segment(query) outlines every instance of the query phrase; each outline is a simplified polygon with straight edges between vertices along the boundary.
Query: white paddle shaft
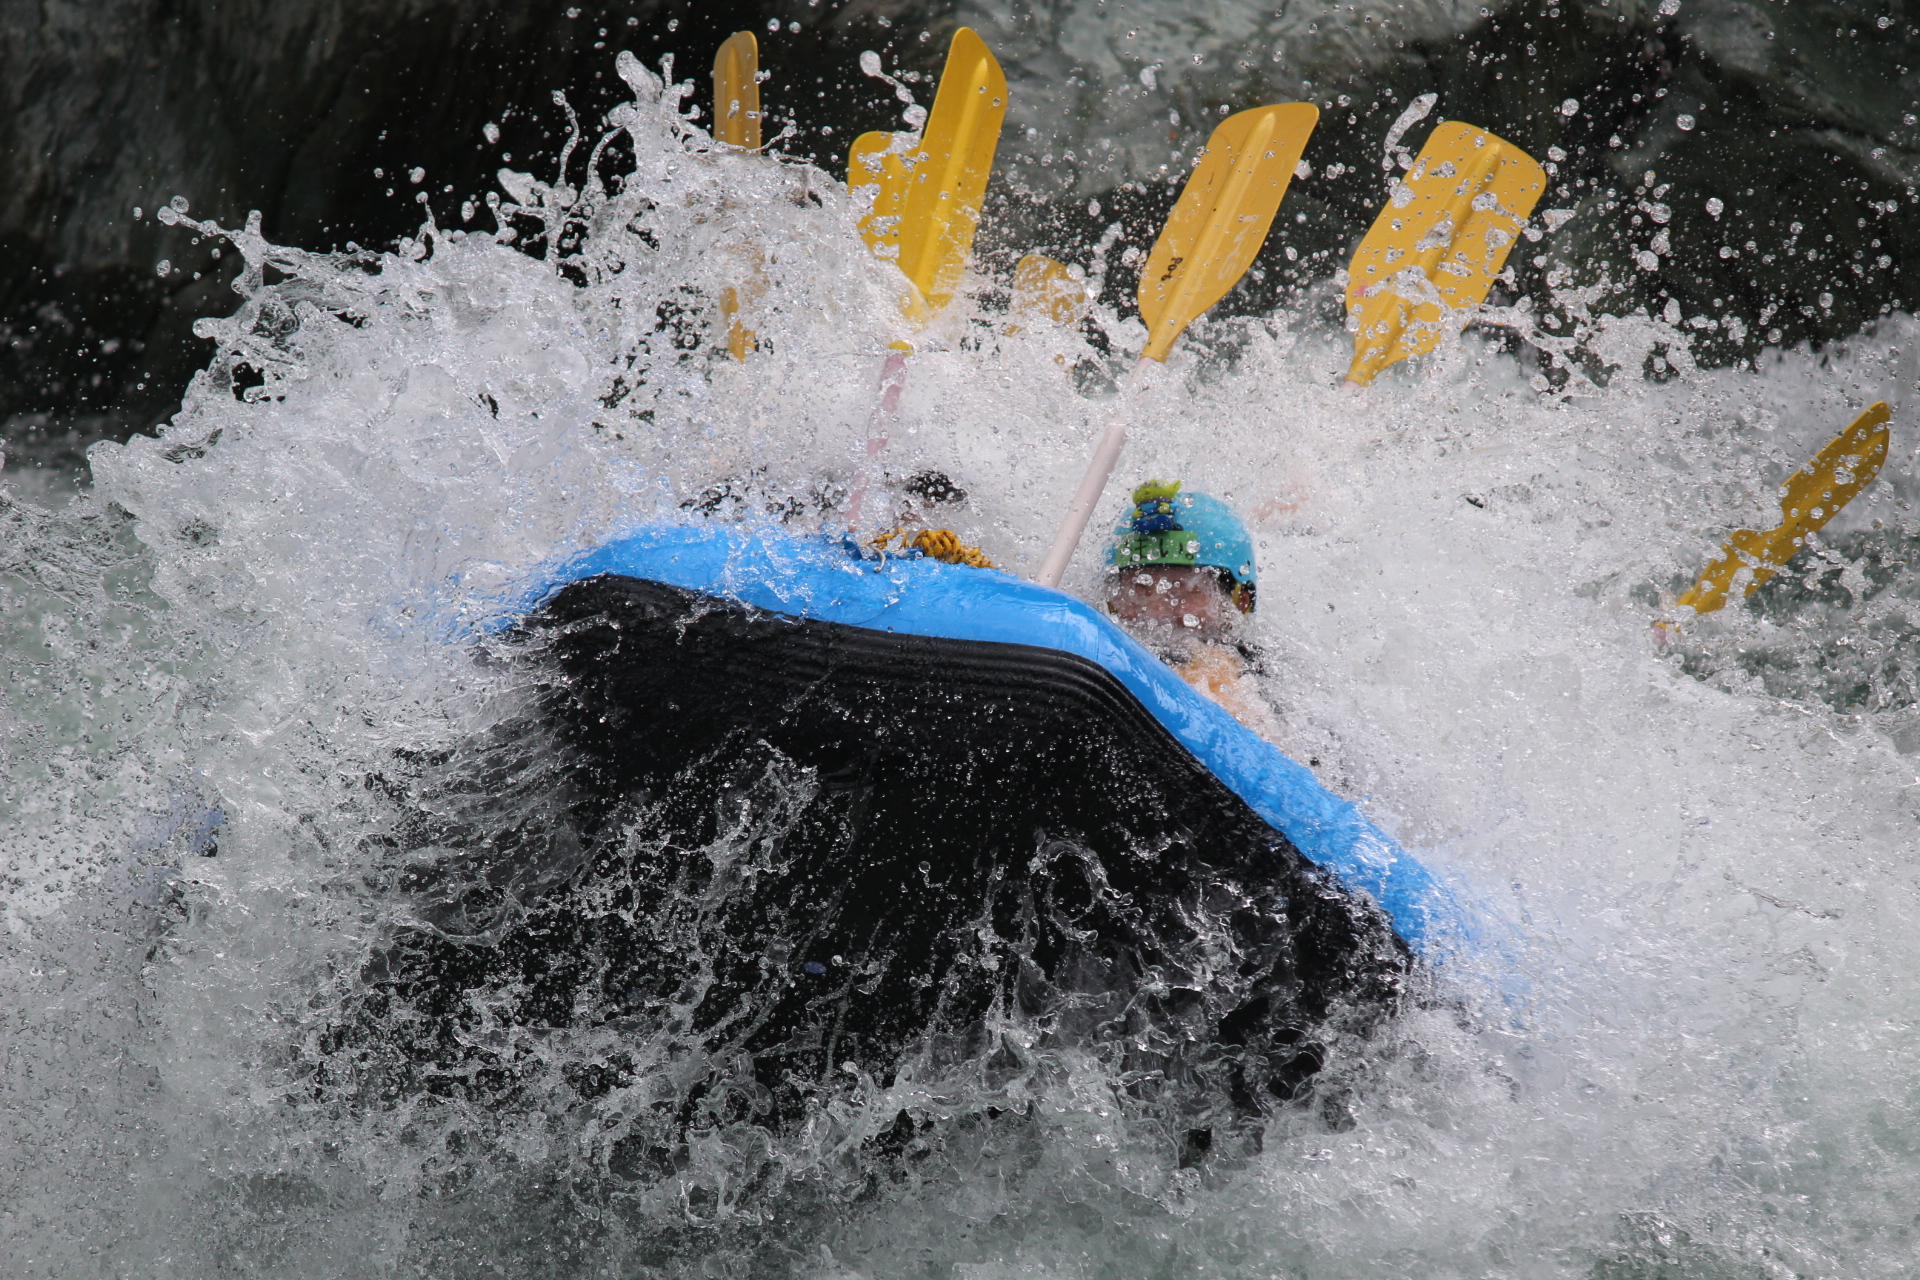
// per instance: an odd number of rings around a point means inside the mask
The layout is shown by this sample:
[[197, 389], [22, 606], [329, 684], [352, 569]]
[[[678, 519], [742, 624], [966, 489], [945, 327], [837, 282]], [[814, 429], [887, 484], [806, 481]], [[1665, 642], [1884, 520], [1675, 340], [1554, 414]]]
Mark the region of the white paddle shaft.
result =
[[1149, 361], [1143, 358], [1137, 365], [1112, 419], [1101, 439], [1036, 578], [1039, 584], [1057, 590], [1126, 441], [1127, 430]]

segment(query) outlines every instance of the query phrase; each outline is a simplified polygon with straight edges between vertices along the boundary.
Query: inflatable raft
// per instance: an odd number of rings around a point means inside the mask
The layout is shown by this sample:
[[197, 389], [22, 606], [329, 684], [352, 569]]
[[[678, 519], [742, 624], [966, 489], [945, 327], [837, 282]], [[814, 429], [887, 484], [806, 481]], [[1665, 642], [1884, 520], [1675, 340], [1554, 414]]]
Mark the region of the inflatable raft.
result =
[[[655, 653], [639, 665], [661, 664], [662, 710], [682, 699], [723, 724], [732, 716], [703, 700], [769, 706], [799, 683], [818, 678], [858, 652], [868, 665], [858, 675], [886, 688], [908, 687], [946, 704], [955, 694], [937, 687], [959, 681], [982, 691], [1003, 680], [1033, 699], [1036, 720], [1091, 699], [1153, 758], [1168, 781], [1209, 791], [1209, 801], [1251, 812], [1303, 857], [1379, 907], [1412, 952], [1435, 960], [1463, 939], [1457, 904], [1439, 882], [1350, 802], [1324, 789], [1312, 772], [1248, 730], [1099, 612], [1073, 597], [998, 571], [947, 564], [921, 555], [875, 555], [826, 539], [794, 539], [775, 529], [706, 523], [645, 527], [570, 560], [545, 575], [529, 598], [539, 609], [576, 617], [591, 598], [609, 605], [623, 597], [640, 610], [718, 611], [731, 618], [732, 643], [698, 640], [712, 680], [665, 694], [683, 648], [694, 641], [677, 635], [673, 660]], [[761, 662], [769, 649], [813, 655], [801, 668]], [[742, 665], [729, 673], [725, 650], [732, 647]], [[1197, 784], [1196, 768], [1213, 781]]]
[[1199, 1159], [1217, 1126], [1302, 1096], [1347, 1034], [1363, 1034], [1401, 999], [1415, 956], [1443, 952], [1454, 928], [1443, 888], [1356, 809], [1234, 720], [1083, 602], [1002, 573], [789, 536], [772, 527], [707, 522], [644, 527], [546, 570], [489, 648], [525, 676], [527, 717], [451, 755], [409, 785], [421, 817], [395, 840], [416, 919], [367, 970], [368, 1042], [398, 1092], [451, 1088], [504, 1101], [548, 1078], [556, 1036], [569, 1037], [569, 1086], [586, 1098], [667, 1072], [677, 1085], [650, 1106], [632, 1177], [648, 1177], [693, 1127], [802, 1123], [834, 1095], [911, 1077], [993, 1098], [1048, 1050], [1093, 1054], [1185, 1134], [1182, 1159]]

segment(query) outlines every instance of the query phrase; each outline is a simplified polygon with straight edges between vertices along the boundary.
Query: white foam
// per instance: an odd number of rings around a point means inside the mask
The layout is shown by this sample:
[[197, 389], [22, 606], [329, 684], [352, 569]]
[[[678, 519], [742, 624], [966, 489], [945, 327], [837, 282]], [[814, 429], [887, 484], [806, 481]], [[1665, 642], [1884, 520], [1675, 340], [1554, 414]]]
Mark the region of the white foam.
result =
[[[1824, 355], [1773, 353], [1756, 372], [1692, 370], [1681, 333], [1645, 316], [1618, 321], [1595, 345], [1625, 367], [1607, 384], [1553, 393], [1479, 332], [1353, 396], [1339, 387], [1346, 339], [1303, 314], [1201, 325], [1146, 402], [1100, 520], [1134, 477], [1179, 475], [1251, 512], [1262, 555], [1260, 629], [1289, 747], [1515, 930], [1489, 985], [1466, 963], [1348, 1074], [1350, 1128], [1289, 1111], [1239, 1171], [1179, 1171], [1092, 1063], [1057, 1057], [1012, 1088], [1032, 1111], [1027, 1146], [956, 1157], [925, 1186], [830, 1212], [819, 1274], [890, 1275], [941, 1263], [980, 1277], [1169, 1268], [1325, 1276], [1584, 1275], [1616, 1252], [1788, 1271], [1902, 1275], [1915, 1185], [1911, 976], [1920, 960], [1914, 846], [1920, 779], [1895, 742], [1906, 712], [1836, 712], [1817, 696], [1702, 684], [1650, 646], [1651, 595], [1684, 580], [1730, 526], [1769, 520], [1770, 486], [1874, 398], [1911, 392], [1907, 321]], [[793, 497], [853, 476], [886, 343], [903, 335], [891, 270], [864, 253], [845, 194], [803, 165], [707, 151], [651, 74], [624, 62], [638, 170], [616, 195], [573, 174], [541, 198], [576, 206], [584, 246], [564, 263], [437, 231], [375, 261], [313, 258], [237, 232], [254, 284], [237, 319], [207, 327], [226, 351], [161, 436], [94, 450], [94, 495], [66, 515], [22, 514], [20, 552], [4, 558], [7, 1006], [17, 1017], [9, 1097], [111, 1099], [76, 1124], [112, 1156], [92, 1165], [16, 1125], [18, 1202], [95, 1226], [10, 1228], [64, 1266], [101, 1238], [149, 1274], [186, 1273], [221, 1242], [257, 1237], [275, 1184], [302, 1206], [262, 1273], [311, 1274], [454, 1256], [463, 1231], [525, 1268], [495, 1218], [596, 1139], [567, 1115], [520, 1114], [475, 1148], [425, 1111], [358, 1117], [299, 1102], [286, 1048], [348, 984], [390, 910], [363, 881], [390, 813], [368, 798], [367, 776], [496, 722], [505, 693], [449, 636], [546, 558], [665, 512], [722, 479]], [[1005, 566], [1032, 571], [1107, 414], [1099, 356], [1074, 332], [1007, 334], [979, 279], [914, 355], [888, 468], [942, 467], [975, 496], [957, 530]], [[174, 868], [167, 930], [149, 958], [85, 961], [130, 986], [111, 1016], [71, 993], [91, 903], [137, 906], [129, 862]], [[950, 1104], [902, 1083], [780, 1157], [824, 1186], [851, 1135]], [[1902, 418], [1885, 474], [1833, 528], [1913, 533], [1912, 439]], [[742, 364], [717, 351], [719, 290], [762, 272], [758, 352]], [[618, 1260], [617, 1234], [555, 1201], [545, 1229], [584, 1256]], [[189, 857], [178, 817], [213, 799], [228, 815], [216, 858]], [[1700, 628], [1736, 649], [1765, 624], [1732, 615]], [[1657, 343], [1682, 371], [1663, 385], [1636, 376]], [[1819, 619], [1805, 646], [1856, 626], [1861, 606]], [[95, 1043], [74, 1046], [57, 1009], [84, 1006]], [[225, 370], [243, 357], [267, 382], [237, 399]], [[195, 1241], [170, 1215], [227, 1203]], [[1095, 320], [1122, 350], [1139, 328], [1097, 308]], [[1097, 591], [1096, 557], [1083, 549], [1067, 585]], [[686, 1213], [670, 1187], [629, 1214]]]

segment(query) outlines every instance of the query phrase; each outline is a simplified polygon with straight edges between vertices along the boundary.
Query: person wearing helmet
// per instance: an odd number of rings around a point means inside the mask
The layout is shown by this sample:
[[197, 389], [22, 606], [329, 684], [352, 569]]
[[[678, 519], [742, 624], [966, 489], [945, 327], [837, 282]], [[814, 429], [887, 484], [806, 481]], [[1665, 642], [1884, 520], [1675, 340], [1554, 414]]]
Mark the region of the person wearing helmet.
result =
[[1149, 480], [1134, 491], [1131, 506], [1114, 530], [1108, 556], [1110, 580], [1107, 609], [1122, 626], [1179, 671], [1189, 683], [1218, 702], [1245, 725], [1268, 738], [1278, 729], [1272, 713], [1250, 679], [1249, 650], [1241, 637], [1257, 598], [1257, 573], [1252, 540], [1244, 525], [1224, 502], [1204, 493], [1184, 489], [1183, 483]]

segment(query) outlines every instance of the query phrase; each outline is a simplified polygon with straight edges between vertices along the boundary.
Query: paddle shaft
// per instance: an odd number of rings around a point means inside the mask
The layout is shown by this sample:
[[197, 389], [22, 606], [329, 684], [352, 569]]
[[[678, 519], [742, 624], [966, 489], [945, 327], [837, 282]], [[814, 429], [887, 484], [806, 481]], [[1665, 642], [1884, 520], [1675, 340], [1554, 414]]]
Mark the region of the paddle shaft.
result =
[[878, 457], [888, 445], [892, 425], [896, 418], [904, 386], [907, 352], [897, 349], [890, 352], [884, 365], [878, 389], [879, 393], [869, 424], [865, 461], [855, 478], [848, 513], [848, 527], [857, 533], [864, 502], [871, 483], [872, 473]]
[[1112, 418], [1101, 439], [1036, 578], [1038, 584], [1051, 588], [1058, 588], [1125, 443], [1128, 429], [1150, 360], [1143, 357], [1137, 364]]

